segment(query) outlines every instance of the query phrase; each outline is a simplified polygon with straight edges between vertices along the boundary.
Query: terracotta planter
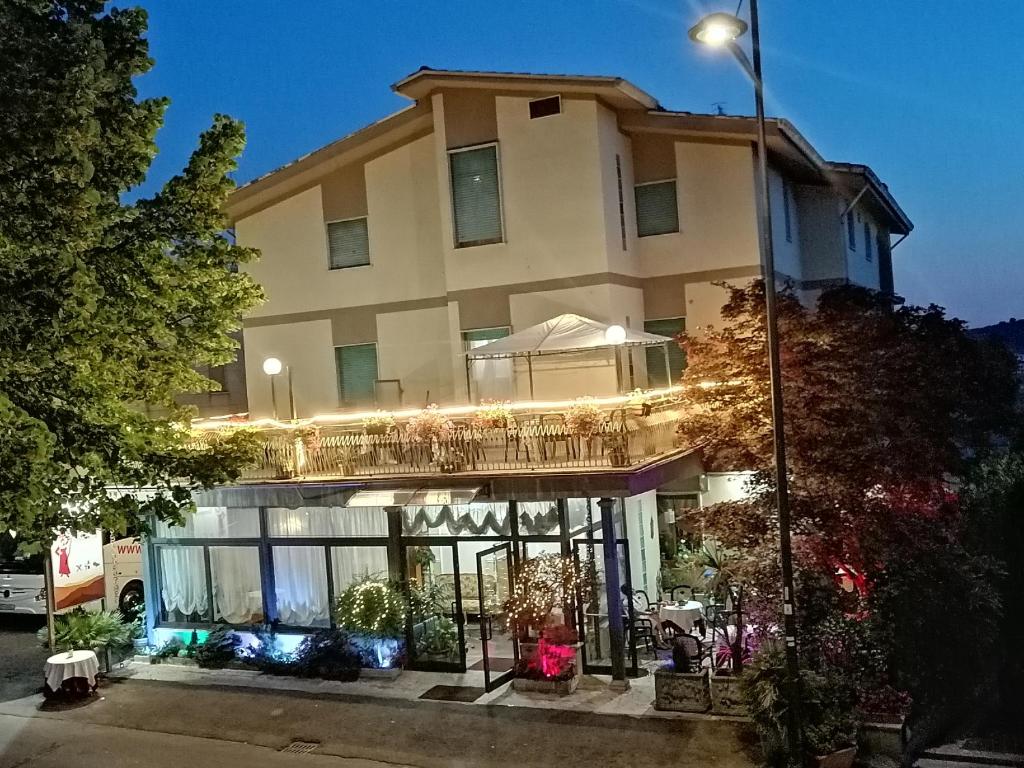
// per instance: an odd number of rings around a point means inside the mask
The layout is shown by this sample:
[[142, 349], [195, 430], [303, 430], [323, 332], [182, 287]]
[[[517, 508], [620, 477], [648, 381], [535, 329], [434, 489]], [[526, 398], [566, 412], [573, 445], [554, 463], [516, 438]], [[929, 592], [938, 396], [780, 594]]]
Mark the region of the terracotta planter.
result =
[[702, 713], [707, 712], [711, 705], [711, 696], [706, 671], [695, 673], [681, 673], [666, 669], [659, 669], [654, 672], [655, 682], [655, 709], [661, 711], [672, 711]]
[[818, 768], [852, 768], [856, 755], [857, 750], [856, 747], [850, 747], [825, 755], [815, 757], [815, 763]]
[[747, 709], [743, 701], [740, 691], [740, 680], [738, 676], [715, 674], [708, 677], [711, 700], [711, 709], [714, 714], [733, 715], [747, 715]]

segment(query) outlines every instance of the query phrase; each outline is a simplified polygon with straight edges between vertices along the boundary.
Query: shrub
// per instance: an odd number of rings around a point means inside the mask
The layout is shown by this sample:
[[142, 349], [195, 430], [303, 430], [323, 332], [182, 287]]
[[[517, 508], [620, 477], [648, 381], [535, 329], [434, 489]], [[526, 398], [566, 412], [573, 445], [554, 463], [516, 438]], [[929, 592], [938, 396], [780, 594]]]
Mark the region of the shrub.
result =
[[337, 601], [336, 610], [336, 617], [339, 628], [370, 637], [387, 638], [400, 637], [404, 632], [407, 605], [403, 597], [396, 587], [384, 581], [367, 580], [352, 585], [344, 591]]
[[423, 635], [417, 652], [438, 656], [446, 656], [457, 653], [459, 640], [457, 626], [448, 616], [438, 615], [432, 625]]
[[279, 675], [291, 675], [296, 674], [296, 663], [295, 656], [282, 651], [275, 631], [271, 628], [264, 628], [254, 631], [256, 642], [239, 652], [238, 656], [244, 663], [254, 667], [264, 674]]
[[323, 629], [304, 639], [296, 651], [292, 665], [292, 673], [298, 676], [343, 681], [353, 681], [358, 679], [362, 661], [360, 655], [351, 642], [347, 633], [336, 629]]
[[[132, 639], [132, 627], [117, 611], [105, 612], [89, 612], [79, 608], [66, 614], [55, 616], [55, 647], [59, 650], [89, 650], [102, 647], [118, 649], [130, 646]], [[47, 646], [49, 641], [47, 628], [43, 627], [37, 636], [41, 644]]]
[[578, 641], [578, 634], [574, 628], [563, 624], [554, 624], [544, 627], [541, 635], [550, 645], [575, 645]]
[[211, 668], [221, 668], [236, 658], [236, 652], [240, 644], [240, 639], [229, 627], [221, 626], [211, 631], [204, 642], [197, 647], [194, 654], [197, 663], [200, 667]]

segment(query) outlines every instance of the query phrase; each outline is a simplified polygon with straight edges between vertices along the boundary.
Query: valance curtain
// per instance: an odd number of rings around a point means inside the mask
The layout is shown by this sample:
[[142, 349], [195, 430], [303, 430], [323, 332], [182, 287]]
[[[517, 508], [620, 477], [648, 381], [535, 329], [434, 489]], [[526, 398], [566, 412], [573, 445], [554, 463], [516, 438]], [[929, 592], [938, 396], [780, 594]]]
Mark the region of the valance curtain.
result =
[[162, 577], [161, 597], [167, 620], [172, 621], [186, 621], [188, 617], [196, 615], [208, 620], [209, 610], [203, 551], [202, 547], [160, 547], [159, 552], [160, 569]]

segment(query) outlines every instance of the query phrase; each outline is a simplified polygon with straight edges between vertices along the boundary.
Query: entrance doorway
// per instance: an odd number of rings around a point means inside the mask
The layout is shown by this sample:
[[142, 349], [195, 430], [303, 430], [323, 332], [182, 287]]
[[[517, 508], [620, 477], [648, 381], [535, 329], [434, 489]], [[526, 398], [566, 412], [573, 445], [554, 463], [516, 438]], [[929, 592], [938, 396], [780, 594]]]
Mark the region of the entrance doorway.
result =
[[458, 546], [453, 542], [440, 543], [429, 539], [411, 539], [402, 544], [400, 564], [409, 607], [406, 624], [406, 644], [410, 668], [420, 670], [466, 672], [466, 638], [462, 605], [463, 578], [460, 569]]
[[505, 542], [477, 553], [476, 557], [477, 591], [477, 608], [479, 623], [479, 635], [482, 658], [480, 662], [485, 680], [485, 689], [488, 693], [512, 679], [518, 659], [518, 645], [513, 631], [507, 626], [504, 605], [512, 591], [513, 577], [513, 549], [511, 543]]

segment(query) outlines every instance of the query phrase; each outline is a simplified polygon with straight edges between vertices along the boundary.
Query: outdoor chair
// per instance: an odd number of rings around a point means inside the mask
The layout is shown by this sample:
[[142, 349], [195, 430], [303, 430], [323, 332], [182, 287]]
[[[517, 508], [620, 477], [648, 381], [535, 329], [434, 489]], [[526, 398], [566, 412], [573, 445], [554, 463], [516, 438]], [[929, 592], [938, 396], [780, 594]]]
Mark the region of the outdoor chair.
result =
[[[677, 602], [681, 600], [693, 599], [693, 588], [689, 585], [681, 584], [670, 588], [669, 591], [670, 598], [673, 602]], [[689, 597], [685, 594], [689, 591]]]
[[691, 671], [700, 670], [703, 664], [704, 658], [704, 648], [700, 639], [692, 634], [684, 633], [679, 633], [672, 638], [673, 652], [673, 660], [677, 660], [677, 654], [684, 655], [687, 663], [687, 669]]
[[[653, 622], [649, 619], [644, 617], [635, 617], [629, 627], [632, 647], [637, 647], [638, 643], [643, 642], [645, 651], [650, 652], [656, 645], [656, 641]], [[628, 623], [628, 615], [625, 618]]]
[[[573, 438], [566, 429], [564, 417], [560, 414], [545, 414], [540, 417], [540, 432], [539, 439], [542, 458], [546, 461], [549, 457], [557, 459], [558, 445], [564, 445], [566, 459], [576, 458], [576, 448]], [[549, 445], [551, 450], [549, 455]]]
[[525, 453], [526, 461], [530, 463], [530, 457], [529, 442], [525, 435], [527, 421], [518, 416], [512, 416], [507, 423], [505, 431], [504, 460], [508, 463], [510, 445], [514, 447], [514, 453], [516, 461], [518, 461], [522, 450]]

